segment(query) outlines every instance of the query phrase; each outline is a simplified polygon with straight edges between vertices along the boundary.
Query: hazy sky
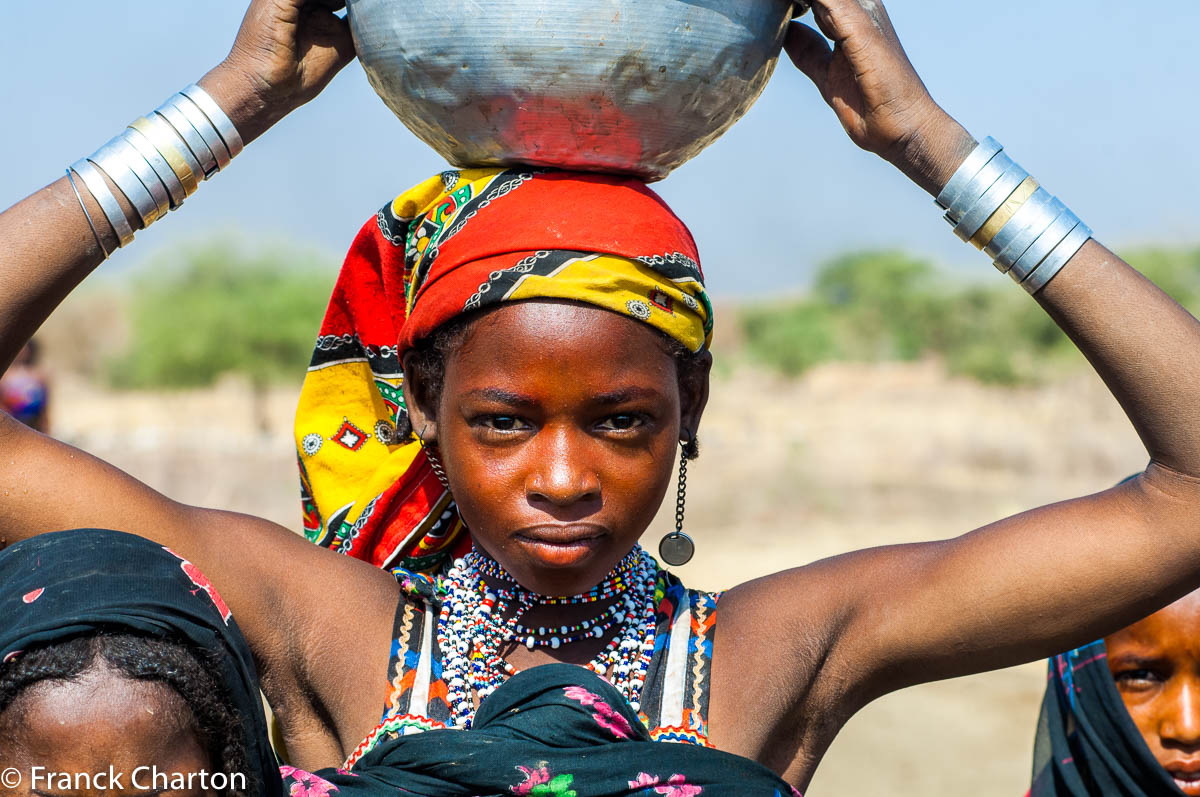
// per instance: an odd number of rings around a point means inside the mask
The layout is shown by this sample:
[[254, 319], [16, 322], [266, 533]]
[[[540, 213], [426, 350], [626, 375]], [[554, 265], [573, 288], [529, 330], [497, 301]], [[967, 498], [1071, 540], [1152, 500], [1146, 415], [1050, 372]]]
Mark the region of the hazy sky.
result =
[[[1112, 0], [1014, 0], [1003, 4], [950, 0], [894, 0], [888, 6], [902, 38], [934, 97], [978, 137], [993, 135], [1051, 191], [1060, 195], [1108, 244], [1196, 242], [1200, 207], [1200, 156], [1197, 152], [1200, 2], [1171, 0], [1135, 7]], [[953, 265], [956, 273], [989, 272], [988, 261], [954, 238], [927, 196], [888, 165], [852, 146], [806, 79], [784, 61], [760, 101], [730, 133], [657, 187], [695, 232], [716, 298], [800, 287], [819, 260], [847, 248], [901, 246]], [[245, 4], [229, 0], [39, 0], [28, 3], [7, 2], [0, 37], [0, 148], [7, 163], [0, 170], [0, 202], [7, 205], [61, 174], [67, 164], [92, 150], [216, 63], [228, 50]], [[362, 222], [395, 194], [444, 167], [437, 156], [409, 134], [372, 93], [358, 64], [351, 64], [323, 95], [272, 130], [175, 213], [116, 255], [104, 269], [115, 272], [173, 244], [233, 229], [311, 244], [341, 255]]]

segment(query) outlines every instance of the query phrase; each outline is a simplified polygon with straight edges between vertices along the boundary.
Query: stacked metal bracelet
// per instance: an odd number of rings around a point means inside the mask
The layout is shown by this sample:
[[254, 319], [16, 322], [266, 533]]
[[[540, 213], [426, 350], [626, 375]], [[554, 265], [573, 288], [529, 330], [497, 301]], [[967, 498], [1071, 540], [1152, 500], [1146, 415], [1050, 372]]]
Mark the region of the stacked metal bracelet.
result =
[[95, 199], [115, 232], [119, 247], [132, 242], [138, 221], [127, 216], [105, 180], [105, 175], [116, 185], [137, 213], [141, 227], [146, 227], [183, 203], [197, 188], [199, 183], [226, 166], [243, 148], [243, 141], [230, 119], [203, 89], [193, 84], [170, 98], [153, 112], [132, 122], [124, 132], [111, 140], [93, 154], [74, 163], [67, 170], [67, 174], [98, 244], [106, 257], [110, 255], [83, 201], [73, 175], [77, 175]]
[[1061, 202], [1038, 185], [1036, 180], [1004, 154], [1002, 146], [989, 137], [970, 154], [937, 197], [937, 204], [946, 211], [945, 217], [960, 238], [970, 242], [993, 258], [996, 269], [1008, 274], [1032, 295], [1044, 287], [1092, 236], [1092, 231]]

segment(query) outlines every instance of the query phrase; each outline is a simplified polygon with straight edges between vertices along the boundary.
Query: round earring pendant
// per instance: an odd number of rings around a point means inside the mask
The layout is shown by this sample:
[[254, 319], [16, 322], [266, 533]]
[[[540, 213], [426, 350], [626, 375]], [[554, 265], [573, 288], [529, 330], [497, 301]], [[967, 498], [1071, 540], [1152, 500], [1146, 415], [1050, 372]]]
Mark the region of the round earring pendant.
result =
[[695, 545], [689, 536], [681, 532], [677, 531], [664, 536], [660, 542], [659, 549], [660, 558], [667, 564], [671, 566], [682, 566], [691, 560], [695, 551]]

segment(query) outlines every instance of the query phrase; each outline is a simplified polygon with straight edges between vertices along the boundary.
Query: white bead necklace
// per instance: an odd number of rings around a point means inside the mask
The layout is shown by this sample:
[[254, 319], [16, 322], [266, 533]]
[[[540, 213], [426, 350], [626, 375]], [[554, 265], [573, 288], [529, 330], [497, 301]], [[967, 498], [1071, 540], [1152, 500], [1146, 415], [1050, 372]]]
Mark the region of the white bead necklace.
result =
[[[612, 683], [637, 712], [654, 645], [660, 573], [656, 561], [638, 545], [602, 582], [586, 594], [566, 598], [541, 596], [523, 588], [493, 560], [474, 549], [465, 558], [456, 560], [443, 581], [446, 592], [437, 626], [437, 638], [453, 727], [470, 728], [474, 717], [473, 692], [481, 701], [518, 670], [501, 657], [499, 649], [509, 642], [556, 648], [585, 638], [600, 638], [615, 625], [618, 629], [606, 647], [586, 667]], [[593, 618], [570, 626], [526, 628], [520, 619], [535, 606], [596, 602], [616, 597], [616, 602]], [[489, 588], [483, 579], [484, 574], [504, 582], [503, 587]], [[502, 617], [511, 608], [512, 616]]]

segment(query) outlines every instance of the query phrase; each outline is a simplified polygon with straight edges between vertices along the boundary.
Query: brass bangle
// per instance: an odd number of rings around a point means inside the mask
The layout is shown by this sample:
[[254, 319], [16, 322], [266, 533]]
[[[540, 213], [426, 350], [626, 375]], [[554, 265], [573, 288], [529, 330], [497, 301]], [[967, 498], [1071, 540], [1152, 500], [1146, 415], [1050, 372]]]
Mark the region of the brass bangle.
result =
[[178, 207], [186, 199], [187, 195], [182, 182], [164, 157], [142, 133], [128, 126], [120, 137], [136, 150], [146, 160], [165, 187], [169, 195], [171, 208]]
[[129, 126], [146, 137], [164, 158], [183, 184], [185, 192], [189, 196], [197, 190], [199, 181], [197, 174], [202, 173], [199, 162], [194, 159], [189, 150], [186, 154], [182, 151], [185, 144], [173, 131], [160, 126], [167, 126], [165, 120], [160, 123], [144, 116], [133, 121]]
[[970, 239], [970, 243], [981, 250], [991, 242], [1000, 231], [1013, 217], [1016, 213], [1032, 196], [1039, 186], [1036, 180], [1032, 177], [1027, 177], [1014, 191], [993, 215], [986, 221], [981, 229]]

